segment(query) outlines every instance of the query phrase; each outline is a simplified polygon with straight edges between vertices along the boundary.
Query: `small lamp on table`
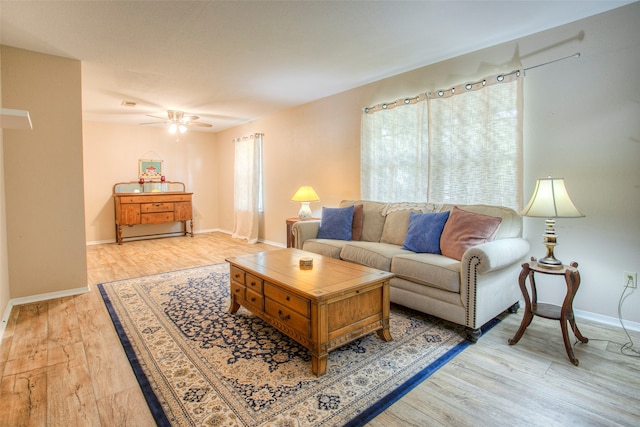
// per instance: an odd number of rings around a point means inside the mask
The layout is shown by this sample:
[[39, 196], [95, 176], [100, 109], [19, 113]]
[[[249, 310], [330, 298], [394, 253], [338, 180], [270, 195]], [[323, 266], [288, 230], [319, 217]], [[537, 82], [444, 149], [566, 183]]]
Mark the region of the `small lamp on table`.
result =
[[295, 193], [290, 200], [292, 201], [301, 203], [301, 207], [298, 214], [299, 218], [302, 220], [308, 219], [312, 217], [312, 212], [310, 208], [310, 202], [320, 201], [319, 197], [315, 191], [311, 186], [301, 186]]
[[555, 231], [555, 218], [575, 218], [586, 216], [576, 208], [571, 199], [565, 187], [564, 178], [547, 178], [537, 179], [534, 191], [529, 202], [520, 213], [524, 216], [531, 217], [542, 217], [547, 218], [546, 222], [546, 227], [543, 241], [547, 249], [546, 256], [536, 261], [540, 267], [552, 269], [560, 269], [564, 266], [561, 261], [555, 258], [554, 253], [554, 247], [557, 246], [557, 235]]

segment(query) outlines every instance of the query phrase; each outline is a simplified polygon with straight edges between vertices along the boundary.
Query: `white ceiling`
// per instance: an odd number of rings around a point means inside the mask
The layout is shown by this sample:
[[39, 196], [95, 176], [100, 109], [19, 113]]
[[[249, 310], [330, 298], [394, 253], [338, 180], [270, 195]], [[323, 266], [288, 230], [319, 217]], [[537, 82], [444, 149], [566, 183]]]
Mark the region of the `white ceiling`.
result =
[[[145, 114], [158, 114], [172, 108], [201, 116], [200, 120], [213, 124], [213, 132], [251, 121], [283, 109], [302, 104], [413, 69], [600, 13], [633, 1], [321, 1], [0, 1], [0, 44], [81, 60], [82, 64], [83, 115], [85, 120], [138, 123], [151, 121]], [[137, 102], [134, 108], [120, 106], [123, 100]]]

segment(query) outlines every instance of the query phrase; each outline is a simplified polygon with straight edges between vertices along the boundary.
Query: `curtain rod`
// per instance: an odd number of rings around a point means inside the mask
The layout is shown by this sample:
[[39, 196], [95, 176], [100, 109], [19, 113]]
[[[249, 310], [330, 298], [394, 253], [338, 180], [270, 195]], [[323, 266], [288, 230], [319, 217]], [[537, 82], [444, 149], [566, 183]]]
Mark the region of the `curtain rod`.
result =
[[[581, 55], [580, 51], [576, 53], [565, 57], [559, 58], [535, 65], [526, 68], [522, 68], [522, 71], [525, 72], [532, 69], [548, 65], [553, 63], [572, 58], [579, 58]], [[413, 103], [417, 102], [421, 100], [421, 96], [419, 95], [415, 97], [404, 98], [403, 103], [406, 104]], [[389, 105], [392, 108], [396, 106], [398, 99], [397, 101], [378, 104], [383, 109], [387, 109]], [[367, 107], [362, 110], [367, 113], [372, 110], [375, 110], [376, 106], [372, 107]], [[517, 70], [508, 74], [512, 74], [518, 71]]]
[[576, 53], [565, 57], [559, 58], [529, 67], [523, 69], [525, 72], [532, 69], [548, 65], [557, 62], [571, 58], [579, 58], [581, 55], [580, 51]]

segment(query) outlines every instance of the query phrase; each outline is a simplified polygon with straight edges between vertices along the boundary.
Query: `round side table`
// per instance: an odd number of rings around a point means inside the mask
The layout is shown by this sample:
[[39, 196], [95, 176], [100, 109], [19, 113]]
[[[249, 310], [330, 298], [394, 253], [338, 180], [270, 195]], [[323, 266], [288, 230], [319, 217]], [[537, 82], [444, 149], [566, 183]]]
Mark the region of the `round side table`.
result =
[[[575, 356], [569, 339], [567, 321], [571, 326], [572, 330], [577, 339], [584, 343], [588, 343], [588, 338], [583, 336], [576, 325], [572, 304], [580, 284], [580, 276], [577, 263], [573, 262], [569, 265], [564, 265], [558, 269], [551, 269], [539, 266], [536, 259], [532, 257], [530, 262], [522, 264], [522, 270], [519, 276], [519, 285], [525, 301], [525, 308], [523, 318], [520, 326], [514, 337], [508, 340], [509, 345], [515, 345], [520, 340], [535, 315], [548, 319], [559, 320], [561, 327], [565, 348], [570, 361], [576, 366], [580, 363]], [[557, 276], [564, 276], [567, 290], [562, 306], [537, 302], [537, 291], [534, 277], [535, 273], [546, 274]], [[525, 283], [528, 276], [531, 290], [530, 296]]]

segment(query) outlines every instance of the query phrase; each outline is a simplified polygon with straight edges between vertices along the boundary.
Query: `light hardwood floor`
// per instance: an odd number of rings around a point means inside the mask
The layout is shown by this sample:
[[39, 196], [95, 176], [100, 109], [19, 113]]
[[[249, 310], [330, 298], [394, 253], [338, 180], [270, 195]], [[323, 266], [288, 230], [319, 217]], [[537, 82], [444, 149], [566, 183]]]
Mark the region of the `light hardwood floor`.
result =
[[[0, 426], [153, 426], [154, 422], [124, 353], [96, 285], [103, 282], [222, 262], [228, 256], [279, 248], [263, 244], [249, 245], [219, 232], [186, 237], [127, 242], [123, 245], [105, 244], [87, 247], [90, 292], [82, 295], [13, 307], [0, 349]], [[620, 328], [608, 327], [578, 319], [578, 325], [590, 343], [574, 345], [581, 366], [574, 367], [565, 356], [558, 321], [535, 318], [518, 345], [509, 346], [506, 341], [517, 331], [521, 318], [522, 309], [519, 314], [502, 316], [503, 320], [489, 332], [368, 424], [372, 427], [410, 426], [474, 426], [519, 425], [560, 426], [574, 425], [640, 425], [640, 359], [620, 355], [620, 348], [628, 339]], [[640, 347], [640, 334], [632, 333], [636, 348]]]

